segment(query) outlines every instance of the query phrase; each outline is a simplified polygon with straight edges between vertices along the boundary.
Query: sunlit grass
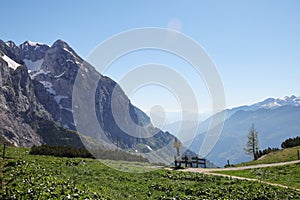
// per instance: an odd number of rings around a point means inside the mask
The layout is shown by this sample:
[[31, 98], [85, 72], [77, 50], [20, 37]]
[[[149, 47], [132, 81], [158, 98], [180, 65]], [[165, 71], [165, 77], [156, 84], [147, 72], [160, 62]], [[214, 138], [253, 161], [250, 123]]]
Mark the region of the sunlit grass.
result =
[[247, 162], [235, 165], [236, 166], [244, 166], [262, 164], [267, 164], [283, 162], [293, 161], [298, 160], [298, 156], [297, 151], [299, 150], [300, 152], [300, 146], [295, 147], [286, 149], [285, 149], [270, 153], [255, 161]]
[[300, 163], [296, 163], [296, 164], [287, 165], [272, 167], [253, 169], [244, 170], [232, 171], [222, 171], [215, 172], [213, 173], [217, 173], [229, 175], [256, 179], [273, 183], [276, 183], [291, 187], [297, 188], [300, 189]]
[[[73, 158], [61, 158], [48, 156], [28, 155], [29, 148], [17, 148], [7, 147], [7, 156], [13, 158], [2, 160], [2, 167], [1, 182], [4, 183], [1, 187], [0, 199], [108, 199], [253, 199], [254, 196], [257, 199], [300, 199], [300, 192], [293, 189], [286, 189], [265, 184], [207, 175], [196, 173], [190, 173], [160, 169], [145, 173], [141, 173], [144, 168], [153, 167], [148, 164], [135, 162], [101, 161], [93, 159]], [[140, 173], [130, 173], [117, 170], [102, 163], [104, 162], [129, 169]]]

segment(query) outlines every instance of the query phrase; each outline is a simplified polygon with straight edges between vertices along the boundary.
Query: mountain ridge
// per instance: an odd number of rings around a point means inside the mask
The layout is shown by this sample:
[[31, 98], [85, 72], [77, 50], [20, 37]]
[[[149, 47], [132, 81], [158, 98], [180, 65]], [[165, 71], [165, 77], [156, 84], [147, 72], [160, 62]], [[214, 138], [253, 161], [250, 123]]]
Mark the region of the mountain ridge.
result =
[[[219, 138], [216, 138], [217, 143], [212, 150], [207, 156], [208, 159], [220, 166], [224, 166], [229, 158], [233, 164], [250, 160], [250, 157], [245, 154], [243, 148], [245, 148], [247, 136], [249, 129], [253, 122], [259, 132], [260, 149], [271, 147], [280, 147], [281, 142], [287, 138], [296, 136], [300, 134], [300, 125], [297, 119], [300, 117], [300, 106], [299, 102], [300, 98], [295, 95], [293, 95], [280, 98], [269, 98], [250, 105], [246, 105], [224, 110], [212, 116], [215, 117], [218, 118], [225, 115], [224, 122], [224, 126]], [[211, 116], [205, 120], [198, 123], [194, 121], [179, 121], [168, 126], [164, 129], [175, 133], [186, 146], [195, 152], [200, 152], [205, 137], [206, 137], [208, 128], [214, 131], [214, 127], [210, 127]], [[178, 131], [180, 126], [190, 128], [182, 130], [184, 134], [176, 134]], [[180, 125], [184, 122], [185, 126]], [[189, 126], [190, 123], [194, 126]]]
[[[299, 123], [300, 113], [300, 106], [290, 105], [283, 105], [276, 108], [269, 109], [267, 108], [262, 108], [251, 110], [237, 109], [232, 113], [226, 117], [221, 135], [217, 143], [208, 156], [208, 159], [220, 166], [224, 166], [227, 160], [231, 160], [232, 163], [238, 163], [247, 161], [251, 158], [245, 154], [244, 150], [247, 140], [248, 131], [252, 124], [254, 124], [259, 133], [259, 146], [261, 150], [270, 147], [280, 147], [281, 142], [287, 138], [296, 136], [300, 134], [300, 127]], [[199, 145], [205, 136], [206, 135], [206, 131], [202, 129], [193, 140], [192, 144], [188, 147], [195, 152], [199, 152]], [[201, 125], [208, 129], [208, 121], [207, 119], [206, 124]]]
[[[150, 138], [137, 138], [129, 135], [118, 127], [113, 117], [110, 105], [112, 92], [115, 87], [119, 87], [118, 84], [108, 77], [102, 75], [92, 66], [87, 63], [65, 42], [61, 40], [55, 41], [51, 46], [29, 41], [24, 42], [18, 46], [11, 41], [5, 43], [0, 39], [0, 52], [21, 65], [14, 69], [8, 67], [8, 63], [0, 56], [1, 82], [6, 86], [1, 88], [0, 93], [1, 106], [5, 108], [6, 104], [16, 96], [15, 92], [8, 96], [4, 94], [2, 88], [14, 88], [18, 91], [27, 91], [24, 88], [32, 87], [30, 97], [33, 98], [39, 110], [34, 110], [32, 116], [39, 116], [41, 120], [52, 120], [67, 129], [76, 130], [76, 123], [73, 114], [72, 100], [73, 86], [76, 78], [78, 74], [83, 77], [93, 74], [100, 78], [96, 92], [96, 110], [97, 118], [109, 141], [96, 140], [100, 138], [93, 138], [96, 142], [104, 144], [108, 142], [104, 147], [114, 146], [118, 142], [119, 148], [126, 150], [130, 149], [135, 152], [142, 153], [146, 156], [149, 156], [159, 162], [173, 162], [173, 157], [176, 153], [172, 144], [175, 137], [168, 132], [164, 132], [152, 126], [150, 119], [145, 113], [133, 105], [120, 87], [120, 102], [119, 113], [126, 111], [122, 106], [129, 105], [130, 119], [124, 119], [126, 121], [131, 119], [137, 124], [143, 127], [143, 131], [154, 133], [156, 134]], [[6, 124], [14, 118], [15, 114], [11, 111], [11, 117], [5, 121], [6, 114], [5, 110], [0, 110], [1, 133], [5, 136], [8, 141], [18, 141], [28, 131], [32, 133], [32, 137], [28, 138], [34, 143], [25, 140], [21, 142], [12, 142], [17, 146], [29, 146], [42, 144], [44, 140], [30, 125], [35, 119], [26, 120], [22, 117], [14, 123], [20, 124], [24, 124], [27, 128], [18, 127], [13, 129], [8, 129]], [[27, 80], [27, 84], [23, 85], [18, 81], [15, 85], [7, 83], [6, 79], [13, 79], [15, 72], [20, 72], [19, 78], [23, 80]], [[21, 96], [22, 101], [27, 101], [26, 92]], [[24, 112], [28, 112], [32, 106], [30, 102]], [[86, 89], [92, 87], [87, 80]], [[46, 113], [40, 117], [40, 110]], [[18, 106], [22, 106], [22, 102], [17, 102]], [[132, 131], [137, 136], [138, 132]], [[159, 150], [164, 148], [164, 153]], [[23, 128], [23, 132], [18, 131]], [[182, 146], [182, 150], [185, 150]]]
[[261, 109], [261, 108], [268, 109], [275, 109], [284, 106], [288, 105], [293, 106], [300, 106], [300, 95], [298, 98], [296, 95], [292, 95], [290, 96], [286, 96], [282, 98], [268, 98], [262, 101], [249, 105], [245, 105], [233, 108], [228, 110], [242, 109], [246, 111]]

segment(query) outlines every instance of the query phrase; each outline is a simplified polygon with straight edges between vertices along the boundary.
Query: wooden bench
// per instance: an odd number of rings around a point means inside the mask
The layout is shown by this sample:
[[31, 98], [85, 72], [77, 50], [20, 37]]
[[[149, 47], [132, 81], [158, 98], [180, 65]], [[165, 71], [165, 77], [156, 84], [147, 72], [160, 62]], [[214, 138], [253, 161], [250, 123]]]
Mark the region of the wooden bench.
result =
[[201, 165], [203, 165], [204, 168], [206, 168], [206, 159], [197, 157], [192, 157], [184, 156], [180, 159], [176, 159], [175, 157], [175, 167], [181, 167], [181, 164], [185, 164], [185, 167], [193, 167], [193, 163], [194, 164], [196, 165], [194, 166], [198, 168]]

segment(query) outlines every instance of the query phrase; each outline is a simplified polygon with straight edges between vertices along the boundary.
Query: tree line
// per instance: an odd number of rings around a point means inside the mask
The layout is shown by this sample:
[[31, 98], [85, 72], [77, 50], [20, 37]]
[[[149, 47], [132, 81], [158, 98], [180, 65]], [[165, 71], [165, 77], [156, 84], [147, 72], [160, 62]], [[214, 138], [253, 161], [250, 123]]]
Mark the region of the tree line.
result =
[[279, 148], [271, 148], [270, 147], [266, 148], [267, 149], [257, 151], [256, 154], [257, 159], [263, 156], [272, 152], [275, 152], [279, 150]]
[[300, 146], [300, 137], [298, 136], [294, 138], [290, 138], [284, 141], [281, 145], [281, 146], [283, 149], [288, 148], [294, 147], [296, 146]]

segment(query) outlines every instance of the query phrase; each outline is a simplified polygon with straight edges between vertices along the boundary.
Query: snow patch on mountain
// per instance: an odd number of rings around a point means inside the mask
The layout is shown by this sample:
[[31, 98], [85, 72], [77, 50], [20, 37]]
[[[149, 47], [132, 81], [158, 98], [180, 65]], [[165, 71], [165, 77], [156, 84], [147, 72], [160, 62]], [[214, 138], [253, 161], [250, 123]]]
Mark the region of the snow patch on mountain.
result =
[[46, 45], [49, 47], [51, 47], [49, 45], [40, 43], [39, 42], [35, 42], [28, 40], [26, 41], [22, 44], [20, 45], [21, 48], [21, 45], [23, 45], [23, 47], [26, 46], [30, 46], [35, 47], [39, 46]]
[[51, 83], [47, 81], [40, 81], [41, 85], [42, 83], [46, 89], [48, 93], [55, 95], [56, 93], [56, 91], [51, 87], [53, 87], [52, 83]]
[[11, 48], [15, 46], [15, 43], [11, 41], [8, 41], [4, 43], [6, 44], [6, 45]]
[[144, 145], [146, 146], [148, 150], [153, 151], [153, 149], [148, 145]]
[[30, 72], [30, 75], [31, 79], [35, 79], [35, 77], [42, 74], [46, 75], [50, 73], [50, 71], [47, 71], [47, 72], [41, 69], [42, 70], [39, 70], [35, 72]]
[[61, 100], [63, 99], [67, 99], [70, 97], [67, 96], [58, 95], [54, 96], [54, 98], [57, 104], [59, 105], [60, 109], [63, 109], [72, 113], [73, 113], [73, 110], [69, 108], [65, 107], [61, 104]]
[[59, 78], [63, 76], [66, 72], [65, 70], [64, 72], [58, 75], [54, 76], [55, 78]]
[[69, 62], [74, 63], [74, 61], [70, 59], [67, 59], [66, 62]]
[[28, 69], [28, 70], [32, 71], [36, 71], [40, 69], [42, 64], [43, 64], [44, 60], [45, 59], [42, 59], [34, 61], [30, 60], [26, 58], [26, 59], [23, 60]]
[[63, 124], [63, 128], [68, 129], [69, 129], [69, 126], [67, 124]]
[[25, 42], [27, 42], [27, 44], [29, 44], [31, 46], [35, 46], [39, 44], [38, 42], [33, 42], [29, 40]]
[[60, 104], [61, 99], [65, 99], [70, 98], [68, 96], [56, 95], [54, 98], [58, 105], [59, 104]]
[[74, 53], [65, 47], [62, 49], [69, 53], [75, 58], [78, 56], [74, 55]]
[[10, 58], [6, 55], [3, 55], [2, 58], [6, 63], [7, 61], [8, 67], [9, 67], [15, 70], [21, 65]]

